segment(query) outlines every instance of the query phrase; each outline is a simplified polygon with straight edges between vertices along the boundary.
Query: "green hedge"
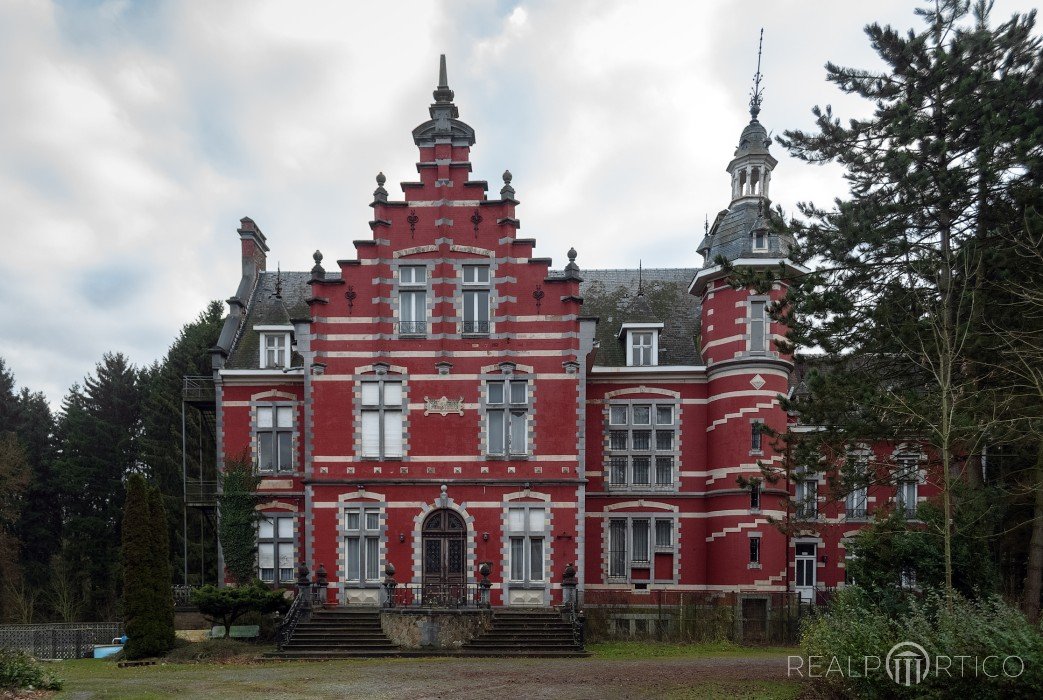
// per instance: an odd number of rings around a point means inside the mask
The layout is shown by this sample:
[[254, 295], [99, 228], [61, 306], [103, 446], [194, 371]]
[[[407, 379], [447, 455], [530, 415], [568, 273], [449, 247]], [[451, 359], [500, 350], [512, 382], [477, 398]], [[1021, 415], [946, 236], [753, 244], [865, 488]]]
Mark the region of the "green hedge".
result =
[[[855, 698], [954, 698], [1043, 697], [1043, 635], [1017, 610], [996, 597], [972, 600], [956, 596], [948, 607], [941, 595], [932, 594], [911, 601], [908, 615], [889, 618], [881, 604], [856, 586], [839, 591], [826, 614], [806, 620], [802, 633], [803, 673], [807, 678], [811, 658], [818, 660], [811, 682], [826, 695]], [[933, 664], [920, 682], [906, 686], [896, 683], [885, 673], [884, 665], [889, 651], [900, 642], [914, 642], [924, 648]], [[936, 661], [943, 656], [941, 667]]]

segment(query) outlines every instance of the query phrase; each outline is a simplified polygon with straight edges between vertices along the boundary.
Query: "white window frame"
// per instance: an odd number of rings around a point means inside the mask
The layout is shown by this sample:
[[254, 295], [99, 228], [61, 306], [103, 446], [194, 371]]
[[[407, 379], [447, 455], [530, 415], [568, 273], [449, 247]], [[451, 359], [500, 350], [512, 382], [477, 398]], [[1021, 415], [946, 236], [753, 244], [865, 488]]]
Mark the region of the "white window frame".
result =
[[[510, 505], [506, 510], [505, 544], [508, 555], [508, 580], [510, 584], [518, 586], [545, 586], [548, 579], [548, 564], [547, 560], [550, 510], [545, 504], [532, 506], [526, 505]], [[542, 512], [543, 528], [533, 527], [532, 518], [535, 511]], [[537, 542], [539, 547], [538, 559], [539, 571], [537, 576], [534, 568], [533, 547]], [[513, 525], [512, 512], [521, 514], [522, 527], [518, 528]], [[521, 562], [516, 561], [515, 542], [521, 542]], [[520, 563], [521, 577], [516, 575], [515, 566]]]
[[[637, 399], [621, 401], [611, 401], [607, 406], [604, 482], [609, 490], [670, 491], [677, 490], [679, 481], [678, 470], [679, 461], [680, 405], [676, 400], [660, 401], [649, 399]], [[647, 481], [640, 482], [636, 479], [638, 460], [647, 460]], [[648, 433], [648, 449], [635, 449], [635, 433]], [[669, 447], [661, 449], [659, 441], [660, 434], [669, 434]], [[660, 478], [664, 466], [669, 468], [669, 482]], [[625, 446], [614, 447], [617, 436], [624, 436]], [[661, 412], [669, 411], [670, 422], [661, 421]], [[648, 421], [639, 420], [639, 412], [647, 412]], [[623, 423], [618, 422], [621, 417], [626, 419]]]
[[[754, 297], [749, 299], [747, 351], [753, 354], [762, 354], [767, 353], [770, 347], [770, 334], [771, 326], [767, 311], [769, 300], [762, 297]], [[760, 335], [760, 344], [755, 341], [757, 335]]]
[[760, 568], [762, 563], [761, 559], [762, 549], [762, 539], [760, 535], [748, 537], [749, 541], [749, 562], [750, 568]]
[[[259, 367], [262, 369], [285, 369], [291, 367], [291, 358], [292, 354], [291, 341], [291, 332], [288, 330], [266, 330], [259, 333], [260, 344], [259, 355]], [[277, 352], [281, 353], [282, 363], [276, 361], [268, 362], [268, 342], [270, 338], [272, 340], [281, 339], [281, 343], [277, 343], [278, 347], [274, 348]]]
[[[349, 505], [344, 507], [341, 515], [343, 526], [343, 550], [345, 583], [349, 585], [362, 586], [380, 584], [383, 570], [383, 547], [386, 528], [384, 524], [384, 513], [382, 508], [368, 505]], [[371, 560], [371, 543], [376, 549], [376, 556]], [[357, 527], [352, 527], [353, 518]]]
[[[492, 331], [492, 273], [490, 264], [466, 264], [461, 266], [461, 284], [462, 288], [461, 299], [462, 306], [461, 325], [461, 334], [466, 335], [489, 335]], [[483, 294], [485, 299], [484, 310], [485, 320], [481, 319], [483, 307], [481, 301]]]
[[[292, 473], [296, 462], [295, 447], [293, 438], [295, 430], [296, 405], [283, 401], [255, 406], [255, 431], [254, 435], [257, 460], [256, 468], [258, 473], [267, 474]], [[270, 448], [272, 460], [270, 466], [263, 461], [262, 443], [263, 435], [270, 435]], [[281, 442], [285, 439], [289, 443], [288, 462], [284, 464], [282, 458]], [[262, 420], [263, 414], [269, 415], [269, 421]], [[289, 420], [284, 423], [281, 418], [289, 415]], [[262, 427], [262, 422], [271, 423]]]
[[[500, 378], [486, 380], [483, 389], [483, 400], [485, 408], [486, 420], [485, 450], [487, 455], [508, 458], [523, 458], [532, 454], [530, 433], [532, 408], [532, 383], [527, 379], [511, 373]], [[502, 450], [494, 449], [494, 423], [499, 423], [502, 430]], [[516, 420], [520, 422], [524, 444], [519, 448], [514, 437], [514, 426]], [[517, 395], [514, 390], [524, 386], [524, 402], [516, 401]], [[493, 401], [495, 392], [501, 392], [502, 401]]]
[[797, 517], [802, 520], [815, 520], [818, 516], [818, 482], [817, 478], [805, 477], [798, 477], [795, 496]]
[[[257, 566], [258, 578], [263, 582], [270, 584], [291, 583], [295, 581], [296, 539], [294, 524], [295, 517], [278, 515], [263, 515], [258, 523], [257, 534]], [[262, 549], [269, 544], [272, 548], [272, 574], [269, 578], [265, 573], [266, 567], [262, 568]], [[281, 556], [288, 547], [290, 551], [290, 564], [288, 568], [279, 566]], [[289, 534], [285, 535], [280, 533], [283, 523], [288, 523]], [[271, 528], [271, 536], [263, 536], [262, 532], [269, 524]]]
[[428, 271], [426, 265], [400, 265], [398, 269], [398, 335], [408, 335], [419, 336], [426, 335], [427, 331]]
[[903, 510], [903, 514], [906, 519], [916, 519], [919, 491], [919, 456], [915, 454], [904, 453], [897, 456], [896, 460], [898, 465], [895, 495], [895, 507]]
[[[360, 429], [363, 436], [359, 448], [359, 454], [362, 459], [376, 460], [399, 459], [405, 456], [405, 424], [407, 403], [406, 392], [406, 385], [404, 378], [397, 376], [389, 378], [386, 374], [379, 374], [375, 376], [363, 378], [359, 383], [359, 411]], [[365, 435], [366, 415], [376, 415], [378, 434], [378, 445], [376, 453], [367, 450]], [[398, 414], [399, 418], [398, 424], [400, 433], [398, 437], [399, 450], [396, 454], [388, 447], [389, 439], [393, 432], [393, 428], [388, 421], [390, 414]], [[386, 387], [391, 384], [397, 384], [399, 388], [400, 404], [387, 403]], [[366, 384], [377, 384], [377, 403], [366, 403]]]
[[[800, 594], [801, 599], [806, 602], [814, 601], [817, 579], [818, 543], [811, 541], [798, 541], [794, 542], [794, 587]], [[811, 547], [811, 553], [801, 553], [801, 547]], [[807, 578], [810, 573], [810, 582]], [[804, 581], [800, 583], [803, 575]]]
[[[769, 237], [767, 231], [760, 229], [752, 232], [751, 234], [752, 240], [751, 247], [751, 251], [762, 252], [769, 250]], [[761, 245], [758, 245], [758, 237], [760, 240]]]

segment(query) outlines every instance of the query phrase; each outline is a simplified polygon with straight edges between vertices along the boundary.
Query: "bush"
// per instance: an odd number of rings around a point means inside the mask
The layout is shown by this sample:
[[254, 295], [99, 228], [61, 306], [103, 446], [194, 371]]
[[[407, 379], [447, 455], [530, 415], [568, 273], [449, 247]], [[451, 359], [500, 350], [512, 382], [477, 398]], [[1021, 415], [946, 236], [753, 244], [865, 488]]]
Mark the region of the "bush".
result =
[[[911, 600], [909, 614], [903, 617], [889, 617], [882, 604], [857, 587], [850, 587], [836, 593], [827, 614], [808, 619], [801, 634], [805, 664], [809, 657], [819, 657], [818, 677], [811, 680], [826, 694], [860, 698], [949, 697], [1043, 697], [1043, 638], [1019, 611], [995, 596], [972, 601], [956, 595], [949, 610], [941, 594], [930, 592], [921, 600]], [[907, 687], [893, 682], [885, 672], [883, 663], [893, 646], [904, 641], [918, 643], [932, 659], [932, 665], [922, 682]], [[864, 673], [866, 656], [880, 660], [880, 668]], [[935, 663], [939, 656], [951, 659], [951, 672], [939, 668]], [[1013, 661], [1006, 667], [1014, 678], [1004, 674], [1001, 665], [1007, 657], [1017, 657], [1025, 666]], [[990, 656], [989, 666], [984, 671], [981, 664]]]
[[0, 689], [7, 690], [29, 689], [46, 690], [61, 690], [63, 683], [61, 679], [43, 670], [39, 663], [29, 655], [22, 652], [5, 649], [0, 649]]
[[227, 636], [232, 625], [242, 616], [250, 612], [262, 613], [283, 612], [291, 605], [281, 590], [270, 590], [258, 579], [244, 586], [220, 588], [210, 585], [197, 589], [192, 595], [192, 601], [203, 615], [207, 616], [213, 623], [223, 625]]
[[165, 657], [167, 661], [179, 663], [208, 662], [231, 662], [256, 660], [259, 654], [264, 649], [259, 649], [257, 645], [238, 640], [226, 639], [216, 639], [203, 641], [179, 644]]

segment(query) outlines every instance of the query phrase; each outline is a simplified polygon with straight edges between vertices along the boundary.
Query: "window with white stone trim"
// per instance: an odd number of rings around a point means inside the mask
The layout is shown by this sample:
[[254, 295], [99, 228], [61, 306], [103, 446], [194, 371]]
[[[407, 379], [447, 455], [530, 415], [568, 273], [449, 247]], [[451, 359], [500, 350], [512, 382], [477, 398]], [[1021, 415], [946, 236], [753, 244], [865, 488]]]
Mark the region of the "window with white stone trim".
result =
[[255, 435], [258, 473], [283, 473], [293, 471], [293, 452], [294, 406], [278, 403], [270, 405], [258, 406], [256, 410], [256, 431]]
[[403, 456], [404, 408], [403, 382], [397, 379], [389, 379], [383, 374], [371, 379], [366, 379], [360, 383], [361, 449], [361, 457], [374, 459], [399, 458]]
[[359, 584], [380, 581], [382, 574], [382, 564], [380, 556], [380, 547], [383, 534], [381, 523], [381, 512], [380, 508], [360, 507], [346, 507], [343, 512], [345, 537], [344, 538], [345, 576], [347, 581]]
[[265, 583], [282, 583], [294, 581], [295, 548], [292, 516], [271, 516], [262, 518], [258, 524], [258, 578]]
[[529, 437], [529, 423], [531, 411], [530, 383], [525, 379], [520, 379], [517, 375], [511, 374], [501, 379], [490, 379], [485, 384], [485, 411], [487, 423], [486, 453], [490, 455], [503, 456], [524, 456], [530, 454]]
[[260, 332], [260, 369], [284, 369], [290, 367], [291, 348], [290, 331], [282, 332]]
[[638, 582], [650, 582], [654, 580], [654, 558], [656, 554], [665, 553], [677, 557], [676, 521], [675, 517], [667, 517], [648, 514], [627, 514], [629, 515], [610, 518], [608, 524], [607, 572], [609, 579], [624, 580], [631, 580], [631, 569], [650, 569], [648, 578], [642, 578]]
[[398, 267], [399, 283], [398, 334], [403, 335], [424, 335], [427, 331], [427, 267], [422, 265], [410, 265]]
[[466, 335], [485, 335], [491, 333], [490, 312], [491, 282], [489, 265], [462, 265], [462, 281], [463, 321], [461, 332]]
[[545, 563], [547, 539], [547, 510], [543, 507], [526, 507], [508, 507], [506, 536], [508, 540], [509, 564], [509, 581], [517, 583], [543, 583], [546, 579]]
[[610, 403], [608, 407], [608, 443], [606, 453], [607, 482], [610, 489], [651, 490], [668, 490], [676, 488], [677, 430], [679, 425], [676, 402], [627, 401]]

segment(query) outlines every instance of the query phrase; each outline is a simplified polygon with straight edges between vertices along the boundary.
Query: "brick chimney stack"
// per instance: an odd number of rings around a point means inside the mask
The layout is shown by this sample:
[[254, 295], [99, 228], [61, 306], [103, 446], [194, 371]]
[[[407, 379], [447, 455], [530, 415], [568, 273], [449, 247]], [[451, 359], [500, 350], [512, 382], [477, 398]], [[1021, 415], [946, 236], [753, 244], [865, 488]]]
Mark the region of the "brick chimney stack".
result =
[[240, 221], [241, 226], [238, 231], [241, 240], [242, 258], [242, 273], [244, 278], [255, 279], [258, 274], [266, 270], [266, 254], [269, 249], [267, 245], [265, 236], [253, 220], [248, 217], [243, 217]]

